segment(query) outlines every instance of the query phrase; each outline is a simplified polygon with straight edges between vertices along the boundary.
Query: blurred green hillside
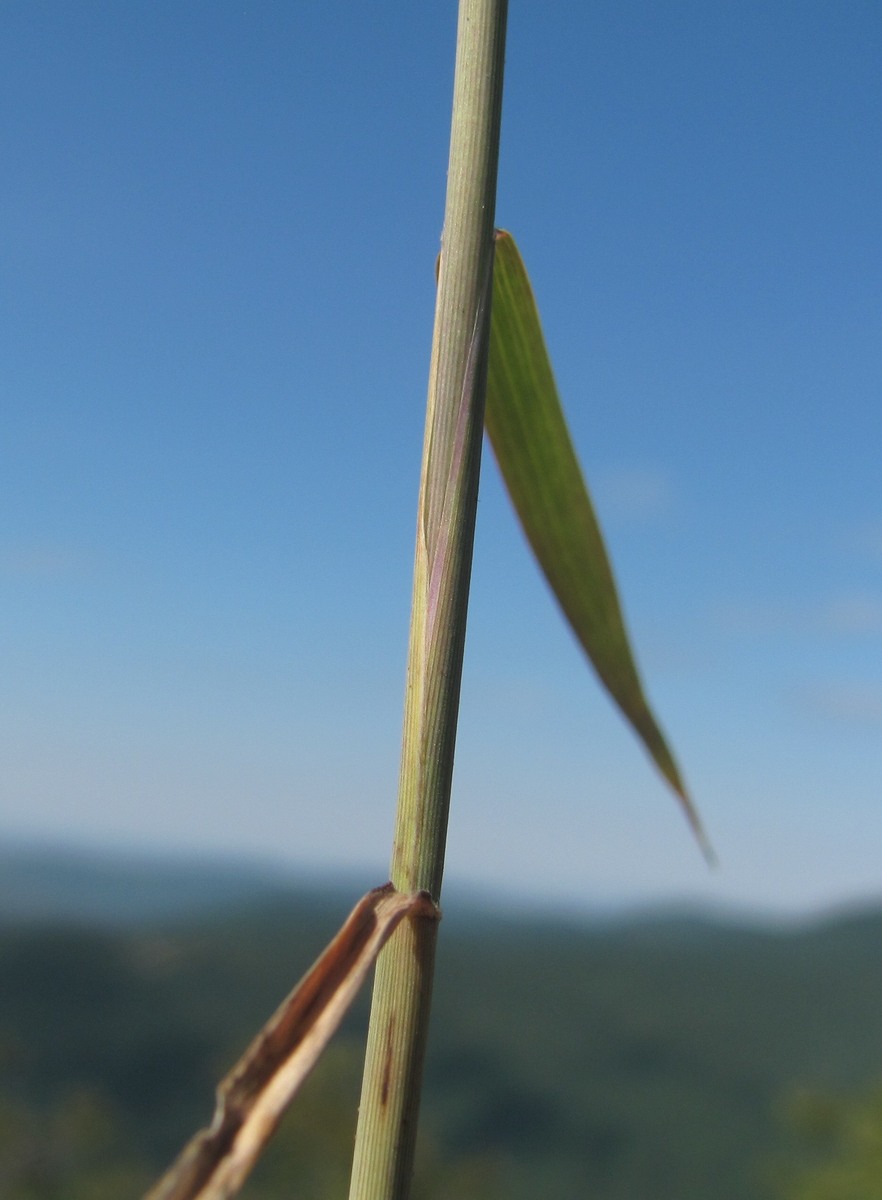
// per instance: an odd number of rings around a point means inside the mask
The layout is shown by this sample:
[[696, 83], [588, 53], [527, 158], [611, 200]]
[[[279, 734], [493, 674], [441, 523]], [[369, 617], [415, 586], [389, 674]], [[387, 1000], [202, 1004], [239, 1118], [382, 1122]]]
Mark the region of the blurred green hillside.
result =
[[[748, 1200], [799, 1195], [793, 1181], [818, 1158], [818, 1140], [803, 1121], [790, 1119], [800, 1096], [855, 1091], [882, 1077], [882, 912], [868, 912], [786, 931], [664, 916], [587, 922], [509, 918], [454, 907], [442, 926], [418, 1194], [424, 1200], [548, 1197], [608, 1200]], [[338, 926], [357, 897], [320, 890], [262, 892], [258, 889], [227, 907], [104, 925], [19, 914], [0, 923], [0, 1194], [7, 1200], [136, 1198], [212, 1112], [214, 1086]], [[305, 1091], [244, 1195], [251, 1200], [281, 1200], [293, 1193], [308, 1200], [345, 1195], [358, 1089], [366, 995]]]

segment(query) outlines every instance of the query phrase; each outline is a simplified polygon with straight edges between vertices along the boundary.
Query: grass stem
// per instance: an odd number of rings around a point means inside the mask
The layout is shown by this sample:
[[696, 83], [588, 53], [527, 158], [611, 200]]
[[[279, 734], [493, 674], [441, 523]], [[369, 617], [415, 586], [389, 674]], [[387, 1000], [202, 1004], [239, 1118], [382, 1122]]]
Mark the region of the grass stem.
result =
[[[460, 0], [448, 184], [431, 362], [419, 505], [399, 796], [391, 868], [392, 882], [401, 891], [427, 890], [437, 902], [441, 889], [460, 688], [482, 440], [507, 0]], [[437, 922], [417, 918], [403, 923], [378, 960], [349, 1200], [405, 1200], [409, 1193], [429, 1014]]]

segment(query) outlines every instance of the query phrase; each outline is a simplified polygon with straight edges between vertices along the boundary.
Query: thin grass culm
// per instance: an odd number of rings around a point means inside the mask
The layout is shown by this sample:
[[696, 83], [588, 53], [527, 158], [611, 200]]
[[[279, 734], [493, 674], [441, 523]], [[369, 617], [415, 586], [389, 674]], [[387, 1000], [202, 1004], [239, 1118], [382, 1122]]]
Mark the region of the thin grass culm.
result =
[[419, 499], [399, 794], [389, 883], [361, 900], [336, 938], [264, 1028], [220, 1087], [214, 1123], [193, 1140], [147, 1200], [226, 1200], [235, 1193], [336, 1027], [378, 954], [349, 1200], [409, 1200], [427, 1037], [457, 725], [482, 444], [485, 429], [526, 541], [590, 665], [677, 799], [708, 861], [714, 853], [666, 737], [648, 700], [626, 628], [612, 565], [562, 409], [530, 280], [512, 234], [494, 228], [506, 22], [506, 0], [460, 0], [447, 197], [440, 260]]
[[[507, 0], [460, 0], [449, 169], [433, 339], [419, 502], [399, 795], [391, 867], [391, 880], [400, 891], [426, 890], [437, 902], [441, 890], [460, 689], [482, 441], [488, 348], [496, 186], [502, 99]], [[377, 964], [349, 1200], [405, 1200], [409, 1194], [430, 1006], [437, 922], [412, 918], [401, 924]]]

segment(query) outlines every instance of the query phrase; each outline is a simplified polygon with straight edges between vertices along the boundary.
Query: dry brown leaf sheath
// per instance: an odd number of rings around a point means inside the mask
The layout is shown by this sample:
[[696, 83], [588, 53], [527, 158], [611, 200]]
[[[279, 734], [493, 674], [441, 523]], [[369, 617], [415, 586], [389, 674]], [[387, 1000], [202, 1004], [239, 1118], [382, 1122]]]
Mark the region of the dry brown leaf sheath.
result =
[[243, 1057], [218, 1087], [216, 1110], [211, 1126], [195, 1135], [166, 1174], [147, 1195], [144, 1200], [226, 1200], [238, 1191], [292, 1100], [342, 1020], [385, 942], [405, 916], [438, 919], [439, 911], [426, 892], [402, 894], [389, 883], [368, 893], [360, 900], [334, 939], [248, 1048]]

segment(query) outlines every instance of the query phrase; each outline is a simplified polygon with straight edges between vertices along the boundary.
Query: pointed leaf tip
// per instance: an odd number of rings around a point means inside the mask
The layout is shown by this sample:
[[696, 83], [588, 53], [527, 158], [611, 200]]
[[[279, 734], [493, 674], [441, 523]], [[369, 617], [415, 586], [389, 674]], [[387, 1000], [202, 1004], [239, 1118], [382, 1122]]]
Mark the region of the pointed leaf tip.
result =
[[529, 543], [564, 614], [599, 677], [678, 798], [705, 857], [712, 863], [716, 859], [664, 736], [647, 701], [630, 646], [609, 558], [562, 410], [530, 282], [513, 236], [499, 229], [496, 238], [485, 427], [511, 499]]

